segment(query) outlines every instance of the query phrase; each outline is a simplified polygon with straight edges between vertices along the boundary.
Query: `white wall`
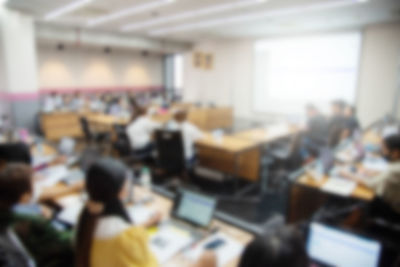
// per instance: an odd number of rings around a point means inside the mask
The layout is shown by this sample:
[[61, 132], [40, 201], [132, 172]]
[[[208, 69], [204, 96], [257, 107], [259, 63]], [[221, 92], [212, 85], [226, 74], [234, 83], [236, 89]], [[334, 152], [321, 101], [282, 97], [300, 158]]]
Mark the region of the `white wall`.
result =
[[359, 84], [357, 103], [360, 118], [365, 124], [369, 124], [387, 114], [392, 112], [396, 94], [396, 90], [400, 90], [399, 86], [400, 76], [400, 23], [393, 23], [391, 24], [378, 25], [369, 27], [364, 31], [364, 39], [360, 69]]
[[144, 57], [139, 52], [123, 50], [113, 50], [107, 55], [101, 48], [84, 48], [67, 46], [61, 51], [57, 50], [55, 46], [45, 45], [38, 45], [38, 63], [39, 83], [41, 89], [73, 89], [77, 88], [82, 89], [121, 87], [161, 86], [163, 84], [162, 77], [162, 56], [154, 54]]
[[0, 53], [4, 53], [2, 60], [5, 71], [7, 91], [11, 93], [28, 92], [36, 93], [38, 88], [36, 66], [36, 51], [35, 26], [31, 17], [23, 14], [0, 7], [0, 20], [2, 25], [1, 30], [2, 40], [2, 49]]
[[[196, 45], [192, 51], [210, 52], [214, 54], [215, 65], [213, 70], [200, 70], [193, 67], [192, 58], [193, 54], [189, 52], [185, 54], [184, 93], [184, 99], [191, 101], [212, 102], [222, 105], [233, 105], [235, 117], [257, 120], [275, 119], [277, 114], [265, 114], [255, 113], [252, 106], [253, 82], [253, 44], [254, 40], [245, 40], [243, 41], [226, 41], [202, 43]], [[392, 110], [396, 90], [400, 73], [400, 23], [392, 23], [366, 27], [364, 31], [359, 80], [357, 92], [357, 106], [361, 123], [365, 126]]]

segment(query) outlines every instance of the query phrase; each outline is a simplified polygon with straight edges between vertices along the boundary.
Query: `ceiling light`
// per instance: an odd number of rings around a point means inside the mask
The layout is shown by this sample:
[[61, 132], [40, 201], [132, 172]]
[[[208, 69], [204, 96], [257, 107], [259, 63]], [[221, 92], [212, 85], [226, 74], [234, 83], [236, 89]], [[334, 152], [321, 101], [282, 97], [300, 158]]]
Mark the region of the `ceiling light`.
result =
[[52, 20], [58, 17], [76, 10], [92, 2], [92, 0], [80, 0], [69, 3], [68, 5], [59, 8], [53, 11], [52, 11], [46, 15], [45, 15], [44, 19], [47, 20]]
[[364, 3], [367, 1], [365, 0], [341, 0], [339, 1], [331, 1], [328, 3], [321, 3], [308, 5], [304, 5], [295, 7], [261, 12], [249, 13], [245, 15], [233, 16], [219, 19], [209, 20], [204, 22], [200, 22], [163, 28], [148, 32], [150, 35], [157, 36], [173, 33], [205, 28], [227, 24], [244, 22], [256, 20], [273, 17], [278, 17], [282, 16], [293, 15], [301, 13], [317, 11], [354, 5]]
[[153, 19], [147, 20], [142, 22], [132, 23], [125, 25], [121, 27], [121, 31], [132, 31], [152, 26], [174, 21], [183, 20], [183, 19], [192, 18], [219, 13], [230, 10], [232, 10], [254, 5], [260, 4], [266, 2], [266, 0], [241, 0], [231, 3], [226, 3], [200, 9], [194, 11], [190, 11], [184, 12], [169, 16]]
[[90, 27], [99, 25], [104, 23], [107, 22], [118, 19], [135, 14], [137, 14], [144, 11], [154, 9], [171, 3], [175, 1], [173, 0], [156, 0], [158, 1], [149, 2], [141, 5], [137, 5], [127, 8], [125, 8], [119, 11], [103, 16], [102, 16], [92, 19], [87, 22], [87, 26], [91, 26]]

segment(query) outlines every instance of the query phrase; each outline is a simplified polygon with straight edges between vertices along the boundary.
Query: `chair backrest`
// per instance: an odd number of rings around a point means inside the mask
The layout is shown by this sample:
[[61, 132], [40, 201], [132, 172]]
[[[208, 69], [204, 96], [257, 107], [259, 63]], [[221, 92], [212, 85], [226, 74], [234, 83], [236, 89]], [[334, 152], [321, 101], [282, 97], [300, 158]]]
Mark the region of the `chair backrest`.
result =
[[183, 142], [182, 135], [180, 131], [157, 130], [155, 133], [156, 146], [157, 156], [157, 162], [160, 167], [165, 170], [172, 172], [179, 172], [185, 170], [185, 162]]
[[0, 266], [5, 267], [35, 267], [36, 265], [34, 261], [24, 247], [16, 234], [10, 229], [0, 232]]
[[132, 155], [132, 147], [128, 136], [126, 133], [126, 127], [123, 125], [118, 124], [114, 124], [113, 126], [116, 137], [116, 139], [113, 143], [113, 148], [117, 151], [119, 155], [123, 157]]
[[91, 132], [89, 123], [87, 119], [88, 118], [82, 117], [80, 119], [81, 128], [83, 133], [84, 133], [85, 137], [86, 140], [89, 141], [92, 139], [92, 132]]

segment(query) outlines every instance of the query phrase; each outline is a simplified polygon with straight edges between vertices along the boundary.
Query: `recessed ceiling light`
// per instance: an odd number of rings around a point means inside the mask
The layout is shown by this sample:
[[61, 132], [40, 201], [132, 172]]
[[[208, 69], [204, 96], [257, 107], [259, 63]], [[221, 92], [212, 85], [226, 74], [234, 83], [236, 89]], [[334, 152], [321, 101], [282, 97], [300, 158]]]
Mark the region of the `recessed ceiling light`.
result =
[[265, 2], [268, 0], [239, 0], [241, 1], [236, 1], [228, 3], [225, 3], [191, 11], [184, 12], [173, 15], [147, 20], [142, 22], [132, 23], [125, 25], [121, 27], [121, 31], [132, 31], [169, 22], [177, 21], [189, 18], [193, 18], [208, 15], [214, 14], [245, 7], [260, 4]]
[[68, 5], [58, 8], [57, 9], [52, 11], [45, 15], [44, 19], [47, 20], [52, 20], [58, 17], [76, 10], [92, 2], [92, 0], [79, 0], [69, 3]]
[[144, 11], [153, 9], [167, 5], [172, 3], [176, 1], [174, 0], [158, 0], [156, 1], [148, 2], [141, 5], [137, 5], [122, 9], [122, 10], [106, 15], [102, 16], [92, 19], [87, 22], [87, 26], [91, 27], [95, 26], [114, 20], [118, 19], [135, 14], [137, 14]]
[[173, 33], [206, 28], [222, 25], [228, 24], [245, 22], [257, 20], [266, 18], [283, 16], [292, 15], [303, 13], [323, 10], [348, 6], [365, 3], [368, 0], [337, 0], [339, 1], [334, 1], [305, 5], [298, 6], [290, 8], [279, 9], [267, 11], [249, 13], [244, 15], [234, 16], [210, 20], [202, 22], [193, 23], [158, 29], [149, 32], [150, 35], [157, 36]]

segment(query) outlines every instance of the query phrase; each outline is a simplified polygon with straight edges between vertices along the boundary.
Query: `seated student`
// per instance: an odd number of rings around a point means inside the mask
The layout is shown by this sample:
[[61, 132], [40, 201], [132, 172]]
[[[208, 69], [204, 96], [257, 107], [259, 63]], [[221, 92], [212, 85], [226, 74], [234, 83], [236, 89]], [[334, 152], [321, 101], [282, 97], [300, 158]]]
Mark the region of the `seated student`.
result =
[[90, 109], [95, 112], [104, 112], [105, 110], [105, 103], [103, 101], [103, 95], [101, 93], [97, 93], [91, 98], [90, 103]]
[[[112, 266], [125, 267], [153, 267], [160, 266], [148, 246], [148, 236], [145, 228], [158, 224], [161, 218], [159, 212], [147, 222], [142, 225], [134, 225], [125, 208], [123, 202], [126, 199], [128, 190], [127, 185], [127, 168], [120, 162], [110, 158], [101, 158], [91, 166], [87, 172], [86, 181], [86, 188], [89, 199], [80, 216], [78, 224], [76, 240], [76, 256], [75, 267], [108, 267]], [[210, 258], [209, 254], [204, 254], [195, 265], [197, 267], [212, 267], [209, 264]]]
[[33, 171], [28, 165], [12, 163], [6, 166], [0, 173], [0, 231], [2, 232], [11, 229], [14, 231], [24, 246], [32, 256], [37, 266], [68, 267], [73, 265], [72, 235], [68, 232], [61, 232], [53, 227], [50, 221], [38, 216], [31, 216], [19, 214], [14, 212], [13, 207], [18, 204], [23, 204], [30, 203], [34, 194], [34, 188], [32, 184], [33, 177]]
[[[21, 163], [26, 164], [30, 166], [32, 162], [32, 157], [31, 152], [29, 146], [23, 143], [8, 143], [4, 144], [0, 144], [0, 170], [4, 168], [8, 165], [14, 163]], [[83, 182], [78, 182], [68, 187], [62, 187], [56, 191], [52, 190], [48, 190], [40, 193], [40, 200], [49, 200], [54, 199], [55, 196], [65, 194], [70, 192], [74, 192], [83, 188]], [[37, 205], [29, 205], [29, 207], [26, 205], [18, 205], [15, 210], [18, 211], [25, 211], [29, 210], [29, 214], [30, 213], [40, 210], [42, 214], [48, 212], [44, 208]], [[65, 157], [56, 157], [50, 164], [57, 164], [61, 163], [65, 161]]]
[[53, 112], [60, 108], [61, 108], [62, 103], [62, 99], [60, 95], [59, 95], [55, 92], [53, 92], [48, 95], [45, 96], [42, 104], [42, 111], [48, 113]]
[[355, 181], [366, 186], [374, 191], [377, 197], [374, 204], [375, 209], [371, 212], [379, 214], [390, 219], [395, 217], [400, 220], [400, 142], [400, 135], [397, 134], [386, 137], [383, 141], [382, 146], [382, 154], [390, 163], [387, 170], [379, 174], [373, 171], [365, 170], [358, 170], [355, 174], [346, 172], [342, 172], [342, 176]]
[[198, 128], [198, 127], [187, 121], [187, 110], [179, 109], [174, 112], [174, 119], [168, 125], [168, 129], [173, 130], [178, 130], [182, 132], [182, 136], [184, 145], [184, 152], [186, 161], [191, 165], [195, 158], [195, 142], [201, 138], [202, 138], [203, 134]]
[[340, 143], [342, 135], [342, 133], [346, 126], [346, 119], [344, 115], [344, 110], [346, 105], [344, 101], [340, 100], [336, 100], [331, 103], [331, 116], [329, 120], [328, 128], [329, 144], [332, 147], [334, 147]]
[[245, 249], [240, 260], [239, 267], [265, 267], [269, 266], [300, 267], [309, 267], [309, 261], [305, 247], [304, 241], [300, 232], [293, 227], [286, 226], [271, 231], [261, 238], [257, 238], [248, 245]]
[[352, 105], [347, 105], [344, 110], [345, 122], [344, 129], [342, 133], [342, 138], [344, 139], [352, 136], [356, 131], [360, 129], [360, 125], [358, 120], [356, 116], [356, 112], [355, 107], [351, 106]]
[[326, 119], [314, 105], [310, 104], [306, 106], [307, 120], [307, 131], [305, 135], [304, 143], [306, 149], [313, 155], [317, 155], [320, 148], [327, 145], [328, 125], [327, 119]]
[[85, 98], [80, 92], [76, 92], [73, 97], [71, 101], [70, 108], [70, 109], [74, 111], [78, 111], [82, 109], [84, 106], [85, 102]]
[[[134, 266], [147, 267], [158, 266], [157, 262], [148, 247], [148, 239], [146, 231], [144, 227], [134, 226], [124, 207], [123, 201], [126, 196], [127, 190], [127, 170], [123, 164], [115, 160], [108, 158], [102, 158], [93, 164], [87, 172], [86, 181], [86, 188], [89, 198], [87, 203], [80, 216], [77, 230], [76, 251], [76, 267], [101, 267], [118, 266], [122, 267]], [[160, 217], [158, 214], [143, 226], [151, 226], [159, 222]]]
[[152, 140], [152, 136], [155, 130], [162, 125], [152, 120], [149, 114], [147, 109], [142, 107], [138, 109], [131, 124], [127, 127], [126, 132], [133, 150], [140, 152], [151, 152], [153, 148]]
[[[300, 232], [293, 227], [287, 226], [282, 226], [273, 230], [269, 230], [264, 236], [255, 238], [251, 243], [250, 242], [244, 250], [241, 256], [238, 267], [306, 267], [310, 266], [303, 238]], [[208, 254], [205, 262], [208, 267], [217, 267], [217, 259], [215, 254]]]
[[71, 95], [67, 94], [65, 94], [64, 96], [63, 94], [62, 104], [60, 108], [60, 109], [64, 111], [68, 111], [73, 110], [73, 99]]

